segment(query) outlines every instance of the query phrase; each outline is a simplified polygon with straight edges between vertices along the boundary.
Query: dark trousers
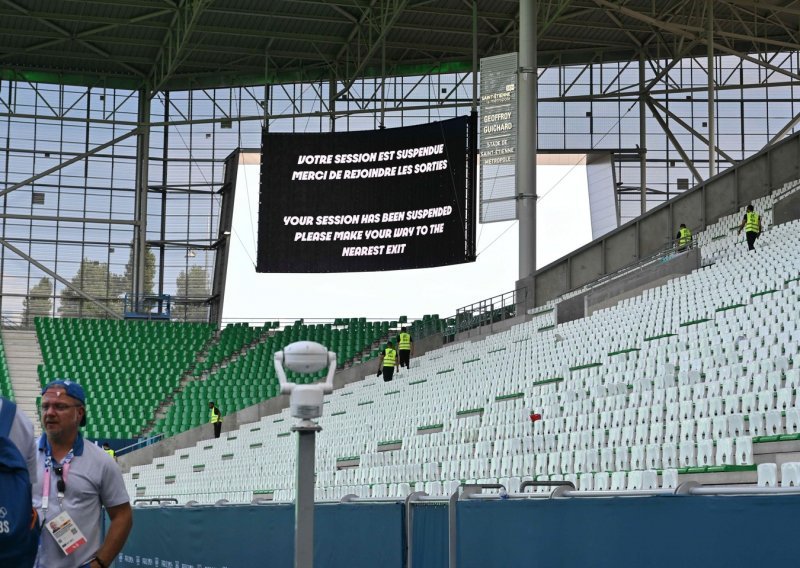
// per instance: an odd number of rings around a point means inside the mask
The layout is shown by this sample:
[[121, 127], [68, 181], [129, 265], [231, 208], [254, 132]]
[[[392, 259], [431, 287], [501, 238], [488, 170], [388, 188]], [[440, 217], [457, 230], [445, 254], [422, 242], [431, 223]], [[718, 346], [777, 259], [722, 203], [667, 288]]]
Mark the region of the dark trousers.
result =
[[393, 379], [393, 375], [395, 368], [394, 366], [384, 366], [382, 370], [382, 375], [384, 382], [387, 382], [392, 380]]
[[213, 423], [214, 429], [214, 436], [215, 438], [219, 438], [221, 433], [221, 429], [222, 423], [221, 421], [219, 422]]
[[404, 367], [409, 368], [410, 356], [410, 350], [399, 350], [399, 363], [400, 367]]
[[746, 237], [748, 245], [748, 249], [750, 250], [754, 250], [754, 244], [759, 235], [759, 233], [755, 232], [746, 232]]

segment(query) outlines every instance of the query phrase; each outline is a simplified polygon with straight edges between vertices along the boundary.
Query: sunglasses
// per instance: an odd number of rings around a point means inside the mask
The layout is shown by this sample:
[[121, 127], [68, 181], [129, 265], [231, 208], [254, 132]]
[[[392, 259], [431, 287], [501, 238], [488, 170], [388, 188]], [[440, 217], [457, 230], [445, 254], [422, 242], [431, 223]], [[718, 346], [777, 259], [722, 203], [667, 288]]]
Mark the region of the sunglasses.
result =
[[65, 489], [65, 482], [63, 478], [63, 466], [54, 467], [54, 471], [58, 478], [57, 483], [57, 489], [59, 493], [64, 493]]

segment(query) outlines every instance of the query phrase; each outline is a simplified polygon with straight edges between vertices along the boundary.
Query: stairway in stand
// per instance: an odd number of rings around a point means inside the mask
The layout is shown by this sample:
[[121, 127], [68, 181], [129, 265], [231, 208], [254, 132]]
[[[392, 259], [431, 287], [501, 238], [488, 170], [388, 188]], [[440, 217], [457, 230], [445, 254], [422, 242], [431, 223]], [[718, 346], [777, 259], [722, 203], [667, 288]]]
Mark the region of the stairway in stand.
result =
[[24, 411], [34, 424], [35, 434], [40, 435], [41, 427], [38, 417], [37, 399], [40, 394], [40, 381], [37, 368], [43, 361], [35, 330], [24, 330], [2, 329], [2, 338], [13, 391], [18, 407]]

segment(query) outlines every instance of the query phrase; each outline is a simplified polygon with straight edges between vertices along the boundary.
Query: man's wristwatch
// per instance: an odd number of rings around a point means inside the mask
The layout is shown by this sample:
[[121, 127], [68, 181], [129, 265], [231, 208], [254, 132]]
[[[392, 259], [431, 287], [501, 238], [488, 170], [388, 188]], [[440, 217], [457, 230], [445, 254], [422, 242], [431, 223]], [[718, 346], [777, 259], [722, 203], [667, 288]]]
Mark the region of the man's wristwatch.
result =
[[96, 563], [100, 568], [108, 568], [108, 565], [99, 558], [100, 557], [95, 556], [90, 560], [89, 565], [91, 568], [92, 563]]

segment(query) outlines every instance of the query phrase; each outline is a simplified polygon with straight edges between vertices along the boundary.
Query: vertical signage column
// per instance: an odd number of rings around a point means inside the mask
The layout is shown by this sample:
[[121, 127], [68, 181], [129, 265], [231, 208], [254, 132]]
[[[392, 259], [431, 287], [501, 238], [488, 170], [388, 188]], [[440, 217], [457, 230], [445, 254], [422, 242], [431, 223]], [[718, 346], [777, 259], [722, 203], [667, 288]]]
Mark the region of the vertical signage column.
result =
[[479, 118], [481, 175], [480, 180], [480, 219], [482, 223], [512, 220], [516, 219], [516, 203], [515, 199], [516, 185], [517, 115], [517, 75], [518, 57], [517, 52], [481, 59], [481, 102]]

